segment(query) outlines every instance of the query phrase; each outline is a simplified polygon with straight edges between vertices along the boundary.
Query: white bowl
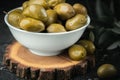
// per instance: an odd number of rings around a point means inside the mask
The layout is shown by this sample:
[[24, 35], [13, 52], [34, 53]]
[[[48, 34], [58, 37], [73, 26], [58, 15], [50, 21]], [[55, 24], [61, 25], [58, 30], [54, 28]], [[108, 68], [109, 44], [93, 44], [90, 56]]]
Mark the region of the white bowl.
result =
[[51, 56], [60, 54], [61, 51], [69, 47], [77, 42], [80, 38], [89, 24], [90, 23], [90, 19], [88, 15], [87, 17], [87, 21], [86, 25], [85, 25], [82, 27], [78, 29], [66, 32], [54, 33], [44, 33], [30, 32], [23, 30], [17, 28], [8, 23], [7, 16], [8, 18], [8, 14], [6, 14], [4, 18], [5, 22], [9, 28], [12, 34], [16, 40], [24, 46], [28, 48], [33, 54], [36, 54], [42, 56]]

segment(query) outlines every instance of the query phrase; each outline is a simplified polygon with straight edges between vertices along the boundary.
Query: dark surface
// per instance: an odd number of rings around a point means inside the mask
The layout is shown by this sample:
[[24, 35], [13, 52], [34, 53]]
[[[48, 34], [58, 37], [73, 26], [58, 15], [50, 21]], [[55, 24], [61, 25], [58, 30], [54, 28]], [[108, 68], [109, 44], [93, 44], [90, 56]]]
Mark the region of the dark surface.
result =
[[[110, 0], [76, 0], [68, 0], [66, 1], [72, 4], [76, 2], [80, 2], [86, 6], [88, 10], [88, 14], [90, 15], [91, 19], [91, 25], [96, 27], [95, 28], [93, 31], [95, 38], [94, 43], [95, 41], [96, 48], [97, 48], [95, 53], [96, 63], [96, 68], [91, 71], [90, 71], [84, 76], [80, 76], [76, 77], [73, 79], [71, 80], [102, 80], [98, 78], [96, 74], [96, 70], [101, 64], [108, 63], [115, 65], [116, 69], [117, 67], [118, 74], [112, 79], [113, 78], [107, 79], [102, 79], [105, 80], [120, 80], [120, 73], [119, 75], [120, 69], [120, 33], [119, 29], [120, 23], [118, 23], [117, 33], [116, 31], [114, 32], [108, 30], [112, 29], [110, 28], [113, 27], [114, 21], [120, 21], [120, 14], [119, 10], [120, 4], [120, 0], [114, 0], [116, 1]], [[0, 80], [23, 80], [18, 78], [17, 77], [6, 69], [5, 66], [2, 65], [3, 54], [4, 54], [6, 46], [11, 43], [14, 39], [5, 23], [4, 22], [4, 15], [6, 14], [2, 12], [4, 11], [8, 11], [16, 7], [22, 6], [20, 5], [26, 0], [4, 0], [0, 2], [0, 37]], [[119, 42], [115, 44], [113, 49], [109, 50], [105, 49], [109, 46], [115, 42]], [[101, 8], [101, 6], [100, 1], [103, 1], [107, 8]], [[112, 11], [111, 9], [110, 13], [108, 9], [109, 4], [112, 4], [109, 2], [112, 2], [113, 6], [110, 7], [112, 7]], [[88, 33], [86, 30], [86, 32], [83, 36], [88, 34], [89, 30]], [[109, 29], [107, 28], [110, 27]], [[103, 5], [102, 7], [104, 7]], [[111, 37], [112, 35], [112, 39]], [[117, 5], [114, 5], [115, 4]], [[112, 13], [114, 14], [111, 14]]]

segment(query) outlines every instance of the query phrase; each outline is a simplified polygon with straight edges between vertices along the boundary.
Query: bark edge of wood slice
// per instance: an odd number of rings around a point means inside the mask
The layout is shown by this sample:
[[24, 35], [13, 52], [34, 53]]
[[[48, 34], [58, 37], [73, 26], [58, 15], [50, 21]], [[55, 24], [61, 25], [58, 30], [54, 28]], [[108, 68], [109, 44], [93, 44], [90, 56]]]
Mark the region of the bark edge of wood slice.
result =
[[79, 76], [85, 74], [87, 72], [88, 66], [90, 67], [89, 69], [94, 67], [95, 65], [95, 60], [94, 56], [89, 56], [84, 60], [78, 61], [74, 61], [70, 59], [69, 58], [66, 52], [59, 54], [61, 55], [53, 56], [39, 56], [32, 53], [26, 48], [19, 43], [17, 42], [13, 42], [13, 43], [7, 46], [6, 51], [3, 58], [3, 63], [8, 69], [10, 71], [13, 73], [15, 73], [18, 77], [27, 79], [28, 80], [71, 80], [71, 78], [76, 76], [79, 75]]

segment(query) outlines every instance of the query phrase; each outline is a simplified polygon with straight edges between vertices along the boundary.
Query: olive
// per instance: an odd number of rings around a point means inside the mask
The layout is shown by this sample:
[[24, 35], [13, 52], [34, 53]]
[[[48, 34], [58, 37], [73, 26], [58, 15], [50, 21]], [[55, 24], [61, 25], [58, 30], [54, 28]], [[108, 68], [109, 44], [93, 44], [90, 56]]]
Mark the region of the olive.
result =
[[28, 17], [34, 18], [42, 21], [45, 22], [47, 21], [47, 14], [45, 9], [43, 9], [45, 8], [37, 4], [33, 4], [31, 5], [30, 5], [24, 9], [22, 14]]
[[21, 9], [16, 9], [12, 11], [13, 12], [8, 13], [8, 22], [12, 25], [18, 28], [19, 28], [19, 23], [21, 19], [25, 17], [26, 16], [21, 15], [22, 11]]
[[86, 50], [83, 46], [75, 44], [71, 46], [68, 50], [69, 55], [72, 60], [77, 60], [75, 61], [81, 60], [86, 58]]
[[87, 20], [86, 16], [81, 14], [78, 14], [73, 17], [67, 20], [65, 26], [67, 30], [74, 30], [79, 28], [85, 25], [87, 21]]
[[29, 5], [36, 4], [38, 4], [42, 6], [46, 9], [50, 8], [49, 7], [47, 1], [48, 0], [29, 0]]
[[48, 0], [48, 3], [49, 7], [53, 8], [55, 6], [60, 3], [63, 3], [67, 0]]
[[52, 33], [62, 32], [66, 32], [66, 31], [63, 25], [56, 23], [54, 23], [52, 24], [47, 27], [47, 31], [50, 33]]
[[27, 31], [38, 32], [44, 31], [45, 30], [45, 26], [42, 21], [31, 18], [23, 18], [20, 22], [20, 28]]
[[54, 7], [54, 9], [62, 20], [66, 20], [74, 16], [75, 15], [75, 11], [71, 5], [67, 3], [61, 3], [59, 4]]
[[54, 10], [50, 9], [46, 11], [48, 18], [47, 23], [46, 21], [46, 25], [49, 25], [53, 23], [57, 22], [58, 18], [57, 20], [57, 14]]
[[25, 1], [22, 5], [23, 10], [24, 9], [29, 6], [29, 1]]
[[115, 76], [117, 74], [117, 70], [114, 65], [110, 64], [104, 64], [100, 66], [97, 70], [97, 75], [101, 78], [109, 78]]
[[86, 50], [88, 54], [93, 54], [95, 50], [95, 46], [93, 42], [89, 40], [81, 40], [77, 42], [79, 43], [78, 44], [82, 45]]
[[74, 10], [75, 10], [76, 14], [80, 14], [87, 15], [87, 10], [85, 6], [79, 3], [75, 3], [73, 6]]

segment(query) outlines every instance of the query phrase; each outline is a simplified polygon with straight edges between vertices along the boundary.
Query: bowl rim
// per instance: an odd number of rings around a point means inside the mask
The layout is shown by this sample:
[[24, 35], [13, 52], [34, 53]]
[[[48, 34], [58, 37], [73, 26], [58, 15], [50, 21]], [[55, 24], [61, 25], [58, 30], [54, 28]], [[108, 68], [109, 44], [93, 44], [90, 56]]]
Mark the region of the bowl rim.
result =
[[8, 19], [8, 14], [14, 10], [17, 9], [22, 9], [22, 7], [19, 7], [15, 8], [9, 11], [8, 12], [4, 17], [4, 20], [8, 27], [9, 27], [15, 30], [20, 32], [32, 34], [41, 35], [56, 35], [67, 34], [75, 32], [87, 27], [90, 23], [90, 18], [88, 14], [87, 16], [87, 21], [85, 25], [77, 29], [65, 32], [51, 33], [47, 33], [41, 32], [43, 33], [39, 32], [32, 32], [20, 29], [13, 26], [8, 22], [7, 17]]

